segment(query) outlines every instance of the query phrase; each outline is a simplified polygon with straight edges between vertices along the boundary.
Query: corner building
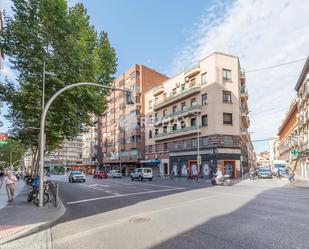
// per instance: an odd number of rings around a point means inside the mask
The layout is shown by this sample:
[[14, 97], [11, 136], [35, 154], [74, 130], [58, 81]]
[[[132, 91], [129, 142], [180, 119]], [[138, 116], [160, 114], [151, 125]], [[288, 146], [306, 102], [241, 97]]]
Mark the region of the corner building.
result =
[[[151, 89], [145, 93], [145, 114], [146, 118], [145, 133], [145, 158], [140, 162], [145, 166], [152, 167], [156, 175], [169, 175], [172, 171], [176, 177], [187, 177], [199, 173], [205, 177], [210, 177], [218, 169], [234, 178], [238, 178], [251, 167], [255, 164], [255, 158], [248, 130], [250, 123], [248, 115], [248, 94], [246, 89], [245, 74], [241, 71], [238, 57], [216, 52], [190, 66], [180, 73]], [[201, 165], [197, 164], [198, 154], [201, 158]]]

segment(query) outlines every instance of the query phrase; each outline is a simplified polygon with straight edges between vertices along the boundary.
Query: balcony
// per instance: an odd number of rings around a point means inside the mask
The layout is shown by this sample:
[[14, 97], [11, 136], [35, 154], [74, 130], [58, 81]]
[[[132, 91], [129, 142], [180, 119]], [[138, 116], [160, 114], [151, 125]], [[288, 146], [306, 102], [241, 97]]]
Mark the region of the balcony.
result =
[[245, 83], [246, 79], [245, 72], [244, 70], [240, 70], [240, 81], [243, 83]]
[[184, 76], [186, 77], [190, 77], [189, 78], [199, 73], [200, 71], [200, 64], [201, 63], [197, 62], [191, 65], [186, 68], [185, 68], [184, 72]]
[[163, 123], [167, 123], [171, 120], [176, 119], [174, 118], [179, 118], [184, 116], [193, 115], [196, 113], [200, 113], [201, 111], [201, 105], [193, 105], [195, 106], [186, 107], [182, 110], [180, 110], [174, 113], [172, 113], [163, 117], [160, 119], [155, 120], [155, 124], [153, 125], [157, 126]]
[[154, 88], [153, 89], [153, 95], [156, 96], [164, 92], [164, 86], [162, 85], [160, 85]]
[[170, 131], [160, 133], [154, 136], [154, 141], [158, 141], [167, 139], [171, 138], [175, 138], [175, 137], [188, 135], [192, 134], [197, 133], [200, 126], [195, 125], [195, 126], [186, 127], [181, 129], [173, 130], [168, 130]]
[[180, 100], [184, 98], [186, 98], [201, 91], [201, 89], [200, 85], [194, 85], [194, 86], [187, 88], [174, 94], [170, 94], [169, 97], [166, 98], [161, 101], [156, 102], [154, 106], [154, 110], [156, 111], [167, 106], [171, 105], [171, 104]]
[[246, 142], [244, 143], [248, 143], [249, 141], [249, 134], [247, 129], [245, 128], [241, 128], [240, 131], [241, 138]]
[[240, 97], [244, 99], [248, 100], [248, 91], [247, 91], [245, 86], [241, 86], [240, 89]]
[[240, 108], [241, 118], [241, 119], [243, 123], [245, 128], [249, 128], [250, 123], [248, 115], [248, 111], [246, 109]]

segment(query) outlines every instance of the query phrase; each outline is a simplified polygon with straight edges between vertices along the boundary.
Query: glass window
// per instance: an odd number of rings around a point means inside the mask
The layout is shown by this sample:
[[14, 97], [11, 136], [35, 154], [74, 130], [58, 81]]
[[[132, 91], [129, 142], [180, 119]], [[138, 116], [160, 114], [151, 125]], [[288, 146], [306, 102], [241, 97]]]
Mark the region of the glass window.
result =
[[176, 113], [177, 111], [177, 105], [176, 105], [172, 107], [173, 113]]
[[164, 151], [165, 151], [169, 148], [168, 147], [167, 143], [164, 143], [163, 146]]
[[194, 138], [192, 139], [191, 140], [191, 146], [193, 147], [197, 147], [197, 140], [198, 139]]
[[149, 151], [151, 154], [152, 151], [152, 147], [154, 146], [150, 145], [149, 146]]
[[223, 80], [231, 80], [231, 70], [226, 69], [222, 69], [222, 76]]
[[232, 125], [232, 114], [230, 113], [223, 113], [223, 124], [228, 124]]
[[196, 82], [196, 79], [194, 78], [192, 79], [191, 79], [190, 83], [191, 87], [195, 86]]
[[172, 126], [173, 131], [177, 130], [177, 124], [173, 124], [173, 128]]
[[226, 103], [232, 103], [232, 96], [230, 91], [223, 91], [223, 102]]
[[182, 102], [181, 105], [181, 110], [183, 111], [184, 110], [186, 106], [186, 102]]
[[152, 130], [149, 130], [149, 138], [152, 138]]
[[206, 93], [202, 95], [202, 105], [207, 105], [207, 93]]
[[181, 87], [181, 91], [184, 91], [185, 89], [185, 84], [182, 84]]
[[202, 118], [202, 126], [207, 126], [208, 124], [208, 115], [203, 115]]
[[181, 127], [183, 130], [186, 126], [186, 123], [187, 122], [183, 121], [181, 123]]
[[233, 140], [231, 136], [224, 136], [224, 145], [227, 146], [232, 146], [233, 144]]
[[163, 112], [163, 117], [167, 116], [166, 115], [167, 109], [164, 109]]
[[155, 135], [158, 135], [158, 129], [155, 129]]
[[207, 146], [208, 144], [208, 137], [202, 137], [202, 144], [203, 146]]
[[203, 73], [201, 76], [201, 84], [206, 84], [207, 82], [207, 77], [206, 79], [207, 73]]
[[191, 127], [194, 126], [196, 126], [196, 118], [192, 118], [191, 121]]
[[197, 98], [192, 98], [191, 101], [191, 105], [192, 107], [196, 105], [197, 104], [196, 99]]
[[149, 115], [149, 122], [152, 123], [153, 123], [152, 116], [153, 115]]
[[163, 129], [163, 133], [167, 133], [167, 126], [164, 126]]

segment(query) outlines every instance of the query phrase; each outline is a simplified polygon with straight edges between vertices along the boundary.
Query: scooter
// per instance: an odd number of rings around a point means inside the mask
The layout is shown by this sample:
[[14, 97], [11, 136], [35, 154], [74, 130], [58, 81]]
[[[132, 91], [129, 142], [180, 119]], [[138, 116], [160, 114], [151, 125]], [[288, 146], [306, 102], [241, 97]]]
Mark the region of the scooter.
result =
[[220, 185], [229, 186], [231, 182], [230, 177], [228, 174], [227, 176], [225, 176], [218, 178], [215, 176], [213, 177], [211, 181], [212, 185]]

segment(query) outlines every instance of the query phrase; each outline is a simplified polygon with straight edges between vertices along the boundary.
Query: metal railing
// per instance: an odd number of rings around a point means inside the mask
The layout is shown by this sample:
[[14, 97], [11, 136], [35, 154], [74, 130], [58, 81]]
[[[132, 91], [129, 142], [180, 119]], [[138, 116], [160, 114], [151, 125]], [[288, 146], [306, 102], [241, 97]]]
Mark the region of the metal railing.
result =
[[175, 130], [172, 130], [165, 132], [160, 133], [154, 136], [156, 138], [169, 135], [182, 132], [193, 130], [200, 128], [200, 126], [194, 125], [196, 126], [191, 126]]
[[58, 207], [59, 201], [59, 188], [58, 184], [54, 183], [55, 182], [50, 182], [49, 185], [49, 192], [50, 192], [52, 196], [54, 201], [55, 207]]

